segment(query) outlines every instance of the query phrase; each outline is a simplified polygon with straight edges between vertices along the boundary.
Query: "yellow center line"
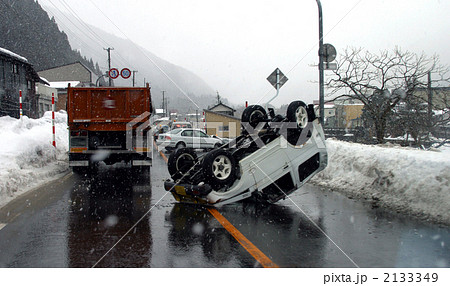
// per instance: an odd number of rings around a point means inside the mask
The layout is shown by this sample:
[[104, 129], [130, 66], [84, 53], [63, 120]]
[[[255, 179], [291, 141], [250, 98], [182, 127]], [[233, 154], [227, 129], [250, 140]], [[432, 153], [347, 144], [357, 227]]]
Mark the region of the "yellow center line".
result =
[[216, 209], [212, 208], [208, 208], [209, 211], [226, 230], [246, 249], [264, 268], [278, 268], [279, 266], [273, 262], [260, 250], [250, 241], [237, 229], [221, 214]]
[[[243, 246], [246, 251], [250, 254], [265, 268], [278, 268], [279, 266], [273, 262], [260, 250], [249, 240], [221, 214], [220, 214], [218, 210], [213, 208], [208, 208], [208, 210], [225, 229]], [[166, 157], [161, 150], [159, 153], [167, 164], [168, 160]]]

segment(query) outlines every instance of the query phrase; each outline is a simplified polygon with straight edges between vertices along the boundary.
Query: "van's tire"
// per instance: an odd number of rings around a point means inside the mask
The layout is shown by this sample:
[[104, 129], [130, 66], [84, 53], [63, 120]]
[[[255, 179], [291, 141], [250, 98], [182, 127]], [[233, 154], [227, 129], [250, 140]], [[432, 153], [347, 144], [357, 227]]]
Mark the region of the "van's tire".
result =
[[287, 111], [287, 116], [286, 116], [289, 122], [295, 122], [297, 123], [297, 127], [301, 129], [305, 128], [308, 123], [309, 119], [308, 111], [307, 106], [303, 101], [294, 101], [289, 104]]
[[299, 142], [300, 135], [303, 130], [308, 124], [310, 119], [310, 115], [308, 111], [307, 105], [302, 101], [294, 101], [289, 104], [287, 110], [286, 117], [289, 123], [290, 122], [296, 123], [296, 128], [288, 128], [287, 133], [287, 141], [293, 145], [302, 144], [306, 142]]
[[210, 152], [205, 156], [202, 167], [204, 172], [206, 184], [207, 183], [212, 186], [216, 190], [228, 185], [229, 187], [236, 179], [236, 175], [237, 163], [235, 159], [229, 151], [221, 149], [217, 149]]
[[267, 121], [267, 113], [265, 109], [262, 106], [258, 105], [249, 105], [243, 112], [241, 118], [241, 122], [244, 123], [249, 123], [252, 128], [255, 128], [260, 122]]
[[193, 149], [189, 148], [182, 148], [178, 149], [169, 156], [168, 163], [168, 170], [173, 180], [179, 179], [186, 175], [186, 173], [190, 171], [194, 165], [198, 163], [197, 155]]

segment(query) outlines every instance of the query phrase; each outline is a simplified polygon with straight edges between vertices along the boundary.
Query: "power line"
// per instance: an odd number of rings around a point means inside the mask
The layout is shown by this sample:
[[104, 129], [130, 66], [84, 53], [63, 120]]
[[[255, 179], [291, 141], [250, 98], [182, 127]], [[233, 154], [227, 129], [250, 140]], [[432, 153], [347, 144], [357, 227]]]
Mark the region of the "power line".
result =
[[[67, 30], [72, 31], [73, 37], [78, 39], [87, 47], [93, 52], [95, 49], [95, 54], [100, 58], [105, 57], [99, 53], [97, 49], [94, 48], [79, 37], [75, 35], [77, 34], [73, 30], [74, 28], [84, 35], [88, 37], [94, 43], [100, 47], [103, 47], [105, 43], [107, 47], [111, 45], [108, 43], [100, 36], [87, 24], [82, 20], [70, 6], [67, 2], [63, 1], [66, 5], [62, 4], [68, 11], [66, 13], [62, 11], [51, 1], [53, 0], [48, 0], [57, 11], [59, 12], [60, 16], [65, 18], [72, 24], [73, 28], [70, 28], [69, 26], [62, 24], [64, 22], [60, 21], [60, 25], [67, 27]], [[119, 53], [115, 54], [122, 60], [118, 60], [118, 62], [127, 64], [127, 60], [121, 57]], [[76, 24], [67, 14], [71, 14], [75, 20], [77, 20], [80, 24]], [[80, 26], [86, 27], [91, 33], [86, 33]]]
[[168, 75], [156, 62], [152, 59], [136, 44], [112, 21], [97, 5], [94, 4], [92, 0], [89, 0], [93, 6], [97, 8], [100, 12], [113, 26], [117, 28], [117, 30], [123, 34], [127, 40], [129, 40], [141, 53], [145, 57], [151, 62], [155, 65], [155, 66], [168, 80], [174, 84], [176, 88], [182, 92], [184, 96], [190, 100], [196, 107], [200, 109], [199, 105], [193, 101], [189, 95]]

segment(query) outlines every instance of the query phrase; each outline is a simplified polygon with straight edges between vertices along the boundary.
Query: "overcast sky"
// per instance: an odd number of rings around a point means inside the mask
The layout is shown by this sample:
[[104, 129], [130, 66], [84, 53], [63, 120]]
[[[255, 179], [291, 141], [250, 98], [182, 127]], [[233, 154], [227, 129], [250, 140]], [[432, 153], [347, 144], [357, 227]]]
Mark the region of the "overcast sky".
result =
[[[273, 103], [277, 106], [299, 99], [309, 102], [318, 98], [318, 71], [317, 67], [318, 33], [318, 8], [315, 0], [272, 0], [268, 1], [240, 0], [159, 0], [38, 0], [41, 4], [52, 6], [51, 2], [62, 11], [68, 11], [66, 5], [70, 6], [71, 11], [88, 23], [121, 37], [126, 37], [162, 58], [190, 70], [198, 75], [230, 102], [240, 104], [247, 100], [251, 103], [264, 102], [274, 95], [275, 91], [265, 79], [277, 66], [286, 74], [289, 80], [281, 90], [280, 95]], [[428, 55], [438, 54], [444, 64], [450, 64], [450, 16], [450, 0], [322, 0], [324, 25], [324, 42], [333, 44], [339, 53], [348, 46], [363, 47], [372, 52], [398, 47], [418, 53], [424, 52]]]

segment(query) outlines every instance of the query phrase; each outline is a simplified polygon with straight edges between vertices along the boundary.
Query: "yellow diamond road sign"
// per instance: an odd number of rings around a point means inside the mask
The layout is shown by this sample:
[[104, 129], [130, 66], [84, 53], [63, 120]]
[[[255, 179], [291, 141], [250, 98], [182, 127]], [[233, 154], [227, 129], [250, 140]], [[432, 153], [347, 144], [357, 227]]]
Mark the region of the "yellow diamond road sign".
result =
[[281, 88], [288, 80], [288, 78], [277, 68], [271, 73], [267, 79], [274, 88], [277, 89], [277, 74], [278, 76], [278, 88]]

